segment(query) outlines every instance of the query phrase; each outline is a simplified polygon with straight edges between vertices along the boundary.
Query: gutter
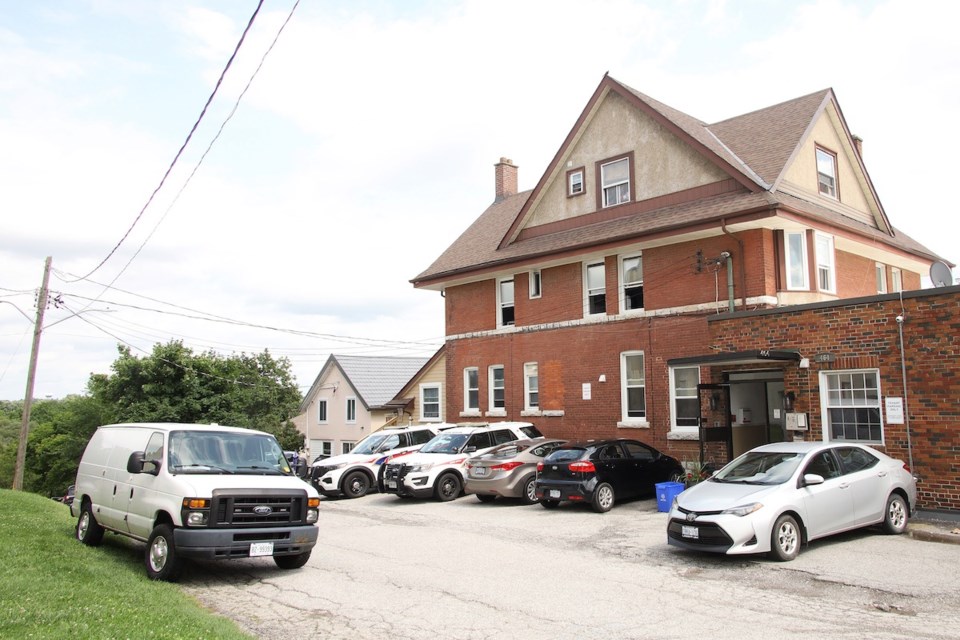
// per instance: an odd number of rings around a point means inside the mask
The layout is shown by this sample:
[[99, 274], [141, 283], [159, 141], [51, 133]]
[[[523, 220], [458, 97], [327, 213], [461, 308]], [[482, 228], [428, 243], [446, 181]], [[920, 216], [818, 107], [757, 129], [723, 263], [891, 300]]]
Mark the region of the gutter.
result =
[[[720, 222], [722, 231], [727, 235], [734, 239], [738, 244], [740, 249], [740, 254], [741, 290], [742, 308], [746, 311], [746, 281], [744, 242], [728, 230], [726, 224], [726, 218], [721, 218]], [[729, 260], [728, 257], [728, 279], [732, 276]], [[731, 305], [733, 305], [733, 297], [731, 293]], [[732, 278], [730, 284], [732, 287]]]

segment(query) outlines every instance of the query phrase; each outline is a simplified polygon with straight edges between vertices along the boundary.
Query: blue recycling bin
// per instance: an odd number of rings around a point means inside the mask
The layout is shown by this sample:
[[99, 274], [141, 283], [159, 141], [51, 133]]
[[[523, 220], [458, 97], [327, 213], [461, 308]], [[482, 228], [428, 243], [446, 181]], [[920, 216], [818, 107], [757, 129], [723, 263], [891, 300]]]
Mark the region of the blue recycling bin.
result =
[[674, 498], [685, 489], [685, 484], [678, 482], [655, 483], [658, 512], [669, 512]]

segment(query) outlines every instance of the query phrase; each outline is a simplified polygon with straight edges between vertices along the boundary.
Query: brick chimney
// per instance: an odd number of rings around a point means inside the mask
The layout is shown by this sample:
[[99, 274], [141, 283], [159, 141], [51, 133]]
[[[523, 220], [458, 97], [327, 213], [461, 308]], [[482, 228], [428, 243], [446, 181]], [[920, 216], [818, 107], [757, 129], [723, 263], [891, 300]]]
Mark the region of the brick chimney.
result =
[[501, 157], [499, 162], [495, 166], [495, 201], [500, 201], [507, 197], [518, 193], [518, 169], [509, 158]]
[[863, 141], [861, 137], [857, 135], [852, 135], [853, 144], [858, 155], [862, 161], [863, 157]]

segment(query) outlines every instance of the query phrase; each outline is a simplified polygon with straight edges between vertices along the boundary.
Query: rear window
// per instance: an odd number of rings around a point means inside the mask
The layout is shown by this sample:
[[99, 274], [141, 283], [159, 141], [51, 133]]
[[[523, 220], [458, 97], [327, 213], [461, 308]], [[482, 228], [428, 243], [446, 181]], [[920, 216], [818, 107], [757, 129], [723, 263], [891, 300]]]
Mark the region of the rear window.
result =
[[410, 438], [412, 445], [424, 444], [429, 441], [434, 437], [434, 433], [428, 430], [417, 430], [409, 433]]
[[520, 427], [520, 431], [521, 431], [529, 438], [534, 438], [543, 437], [543, 435], [535, 426], [529, 425], [531, 426], [524, 426]]
[[562, 463], [577, 460], [585, 456], [587, 452], [586, 449], [580, 448], [565, 448], [561, 449], [557, 449], [551, 452], [544, 458], [544, 462], [553, 463]]

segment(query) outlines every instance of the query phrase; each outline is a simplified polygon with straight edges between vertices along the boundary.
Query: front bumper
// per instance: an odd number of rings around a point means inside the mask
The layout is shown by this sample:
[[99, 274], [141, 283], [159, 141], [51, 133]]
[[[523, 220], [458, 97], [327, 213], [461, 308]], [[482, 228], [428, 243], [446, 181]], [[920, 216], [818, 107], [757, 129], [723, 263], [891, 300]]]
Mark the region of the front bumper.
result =
[[766, 519], [748, 516], [740, 516], [719, 513], [697, 514], [692, 520], [688, 511], [675, 506], [670, 510], [667, 528], [667, 540], [669, 545], [691, 550], [732, 555], [762, 553], [770, 550], [770, 527], [765, 525]]
[[411, 472], [411, 468], [404, 464], [389, 464], [384, 466], [384, 470], [381, 484], [383, 493], [390, 493], [406, 497], [426, 498], [433, 496], [433, 479], [430, 473], [424, 472]]
[[311, 550], [315, 545], [318, 538], [318, 528], [315, 524], [290, 527], [234, 528], [226, 529], [185, 528], [181, 527], [174, 530], [174, 540], [176, 551], [182, 558], [211, 560], [218, 559], [229, 559], [250, 557], [250, 544], [260, 542], [273, 542], [273, 556], [297, 555]]

